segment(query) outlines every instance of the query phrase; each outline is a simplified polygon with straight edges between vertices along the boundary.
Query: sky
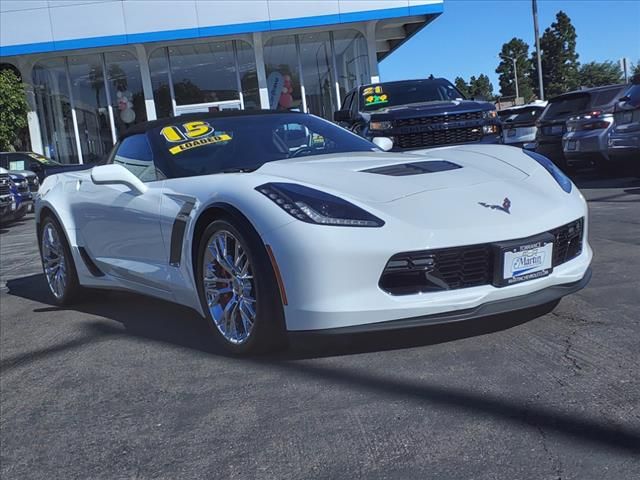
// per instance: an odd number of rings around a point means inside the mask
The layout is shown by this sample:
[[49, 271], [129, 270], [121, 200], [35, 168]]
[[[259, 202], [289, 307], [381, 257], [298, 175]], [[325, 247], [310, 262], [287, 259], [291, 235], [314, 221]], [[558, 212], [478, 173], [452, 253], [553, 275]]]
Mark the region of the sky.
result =
[[[497, 56], [503, 44], [514, 37], [523, 39], [530, 47], [530, 53], [535, 47], [531, 6], [531, 0], [444, 0], [444, 12], [379, 64], [382, 81], [427, 77], [430, 73], [437, 77], [444, 77], [452, 81], [459, 75], [466, 80], [482, 73], [488, 75], [494, 87], [495, 94], [499, 91], [498, 75], [494, 72], [500, 60]], [[577, 37], [577, 52], [581, 63], [610, 60], [617, 61], [624, 56], [634, 63], [640, 63], [640, 0], [538, 0], [538, 12], [540, 36], [555, 19], [555, 15], [560, 9], [567, 13], [576, 29]]]

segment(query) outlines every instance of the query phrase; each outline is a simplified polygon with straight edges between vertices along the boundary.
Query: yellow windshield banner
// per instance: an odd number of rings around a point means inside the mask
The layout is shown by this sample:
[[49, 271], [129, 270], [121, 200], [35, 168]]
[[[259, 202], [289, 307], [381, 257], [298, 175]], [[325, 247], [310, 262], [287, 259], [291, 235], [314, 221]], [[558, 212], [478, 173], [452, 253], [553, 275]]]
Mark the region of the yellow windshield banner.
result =
[[376, 85], [378, 86], [367, 87], [363, 90], [362, 94], [365, 102], [365, 106], [388, 103], [389, 99], [387, 94], [385, 93], [380, 85]]
[[224, 133], [216, 135], [201, 139], [191, 141], [178, 145], [169, 148], [169, 152], [174, 155], [198, 147], [222, 142], [226, 142], [232, 140], [232, 138], [229, 134]]

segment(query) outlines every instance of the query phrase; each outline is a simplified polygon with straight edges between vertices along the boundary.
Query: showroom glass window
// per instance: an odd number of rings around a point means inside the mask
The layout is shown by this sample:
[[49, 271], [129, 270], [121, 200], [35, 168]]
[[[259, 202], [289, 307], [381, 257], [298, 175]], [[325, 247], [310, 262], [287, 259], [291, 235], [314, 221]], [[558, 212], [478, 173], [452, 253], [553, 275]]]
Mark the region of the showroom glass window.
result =
[[302, 63], [303, 81], [305, 91], [307, 110], [308, 112], [328, 119], [332, 118], [334, 107], [335, 88], [332, 64], [331, 42], [329, 32], [322, 32], [299, 35], [300, 55]]
[[236, 47], [238, 67], [243, 96], [244, 109], [261, 109], [258, 82], [254, 51], [251, 45], [245, 42], [239, 41], [235, 41]]
[[167, 118], [173, 116], [171, 93], [169, 83], [169, 71], [166, 48], [160, 48], [153, 51], [149, 59], [149, 65], [157, 118]]
[[239, 100], [232, 41], [190, 45], [168, 47], [176, 104], [181, 105], [186, 105], [234, 100]]
[[[243, 101], [246, 109], [260, 108], [259, 93], [253, 48], [247, 43], [235, 40], [168, 47], [155, 50], [150, 57], [150, 67], [157, 113], [159, 118], [170, 116], [173, 112], [172, 97], [175, 102], [178, 113], [185, 113], [193, 110], [183, 107], [191, 105], [202, 105], [224, 109], [240, 109]], [[242, 89], [242, 101], [239, 95]]]
[[81, 150], [84, 163], [92, 163], [104, 160], [113, 145], [111, 133], [108, 106], [105, 88], [105, 82], [101, 54], [74, 56], [68, 58], [69, 71]]
[[339, 85], [341, 99], [349, 91], [358, 86], [370, 83], [371, 80], [369, 68], [369, 61], [367, 51], [367, 43], [365, 38], [362, 34], [355, 30], [339, 30], [333, 32], [335, 56], [336, 60], [337, 80]]
[[71, 105], [67, 78], [65, 58], [51, 58], [37, 63], [33, 69], [33, 83], [43, 145], [45, 155], [61, 163], [78, 163], [79, 159], [76, 147]]
[[113, 111], [115, 128], [117, 137], [123, 134], [130, 126], [147, 120], [139, 63], [135, 56], [128, 52], [122, 51], [104, 53], [107, 73], [107, 82], [109, 90], [109, 98]]
[[303, 110], [298, 56], [295, 35], [270, 38], [264, 45], [264, 55], [270, 110]]

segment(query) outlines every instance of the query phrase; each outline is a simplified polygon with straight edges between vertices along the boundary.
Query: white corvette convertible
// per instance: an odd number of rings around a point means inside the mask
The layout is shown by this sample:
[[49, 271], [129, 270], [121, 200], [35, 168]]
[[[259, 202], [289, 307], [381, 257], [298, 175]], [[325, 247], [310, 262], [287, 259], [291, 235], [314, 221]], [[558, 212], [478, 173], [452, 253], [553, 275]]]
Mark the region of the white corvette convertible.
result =
[[194, 115], [143, 124], [126, 133], [103, 166], [48, 177], [41, 186], [36, 205], [37, 230], [45, 276], [56, 303], [67, 304], [78, 298], [83, 287], [129, 290], [187, 305], [206, 317], [215, 337], [235, 354], [282, 347], [287, 331], [348, 332], [400, 328], [471, 319], [548, 304], [583, 287], [589, 280], [592, 251], [587, 242], [587, 206], [576, 186], [544, 156], [501, 145], [469, 145], [434, 149], [416, 154], [385, 152], [373, 144], [333, 124], [308, 114], [284, 112], [226, 112]]

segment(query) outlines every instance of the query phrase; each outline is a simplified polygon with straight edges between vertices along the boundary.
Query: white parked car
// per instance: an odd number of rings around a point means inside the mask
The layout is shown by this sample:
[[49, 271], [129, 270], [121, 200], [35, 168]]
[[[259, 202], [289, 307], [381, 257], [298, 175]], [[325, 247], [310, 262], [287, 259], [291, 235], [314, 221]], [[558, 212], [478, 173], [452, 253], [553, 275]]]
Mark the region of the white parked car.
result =
[[547, 104], [547, 101], [536, 101], [529, 104], [510, 108], [499, 112], [499, 116], [502, 122], [502, 127], [503, 143], [514, 146], [522, 146], [526, 143], [534, 142], [537, 130], [536, 122], [544, 110]]
[[206, 317], [215, 337], [232, 352], [245, 353], [283, 346], [287, 331], [348, 332], [389, 329], [462, 320], [528, 308], [552, 302], [583, 287], [589, 281], [592, 252], [587, 242], [587, 205], [577, 188], [546, 157], [499, 145], [468, 145], [435, 149], [418, 155], [388, 152], [338, 126], [314, 116], [291, 112], [225, 112], [200, 114], [143, 124], [128, 132], [115, 147], [105, 166], [48, 176], [39, 190], [36, 209], [37, 227], [45, 276], [56, 303], [67, 304], [78, 298], [81, 287], [125, 289], [187, 305]]

